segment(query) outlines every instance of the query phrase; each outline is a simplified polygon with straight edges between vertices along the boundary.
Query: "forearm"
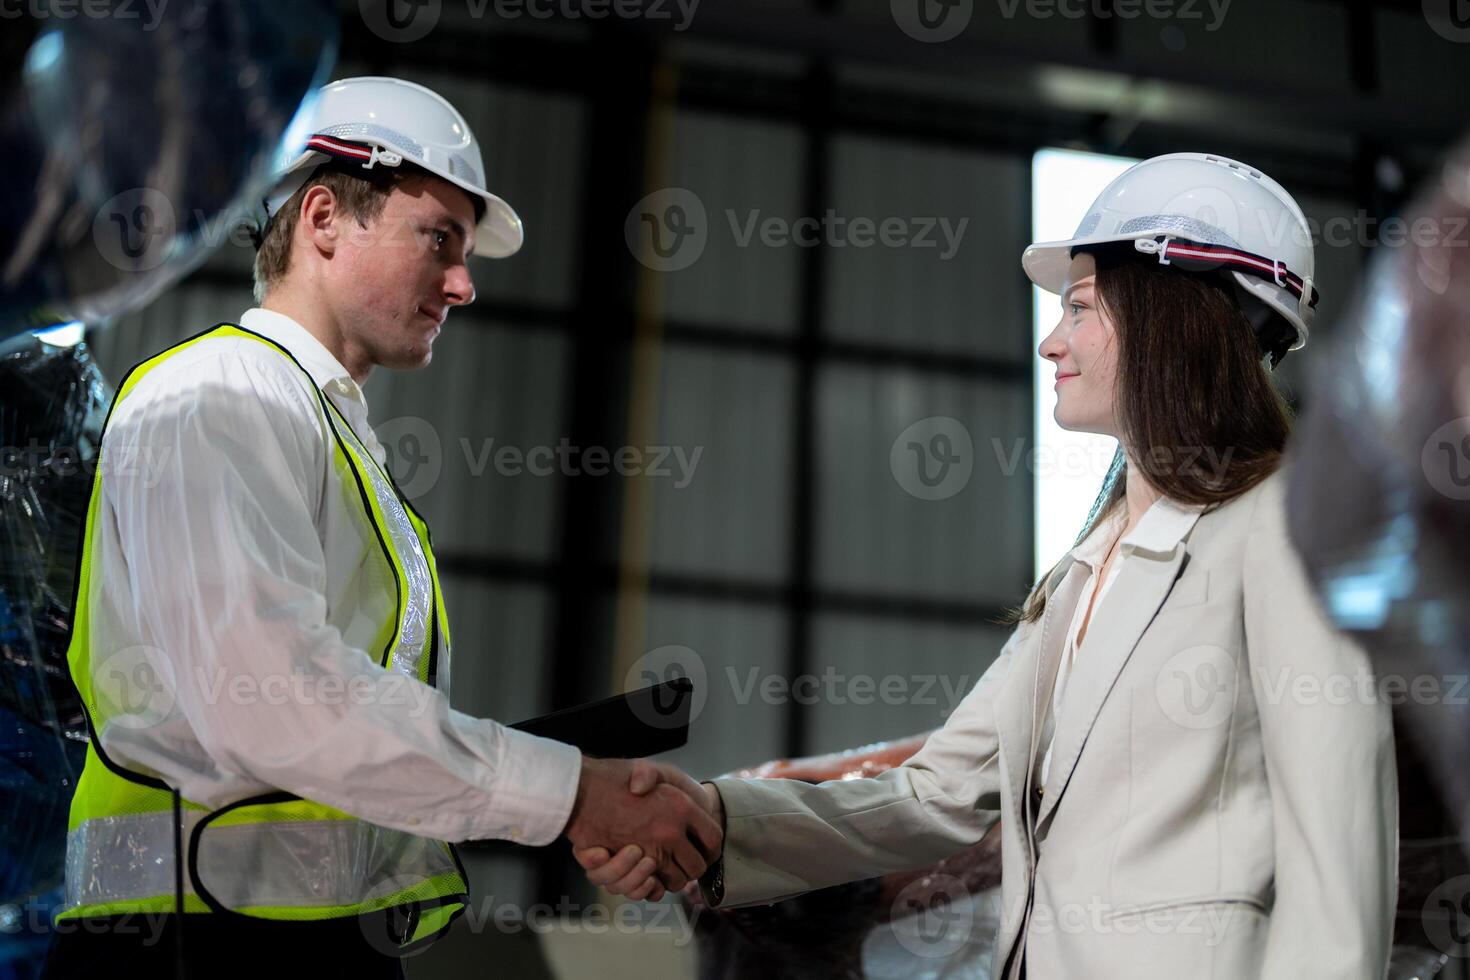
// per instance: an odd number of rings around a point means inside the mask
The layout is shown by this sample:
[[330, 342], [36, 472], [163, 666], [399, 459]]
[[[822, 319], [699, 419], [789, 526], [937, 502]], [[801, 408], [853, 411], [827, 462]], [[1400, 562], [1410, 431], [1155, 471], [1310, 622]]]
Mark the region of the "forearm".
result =
[[921, 770], [899, 768], [870, 779], [835, 781], [815, 785], [788, 780], [719, 780], [712, 784], [720, 796], [725, 832], [722, 860], [703, 881], [706, 902], [719, 908], [773, 902], [808, 891], [854, 880], [926, 866], [978, 841], [1000, 814], [975, 807], [973, 803], [941, 795]]

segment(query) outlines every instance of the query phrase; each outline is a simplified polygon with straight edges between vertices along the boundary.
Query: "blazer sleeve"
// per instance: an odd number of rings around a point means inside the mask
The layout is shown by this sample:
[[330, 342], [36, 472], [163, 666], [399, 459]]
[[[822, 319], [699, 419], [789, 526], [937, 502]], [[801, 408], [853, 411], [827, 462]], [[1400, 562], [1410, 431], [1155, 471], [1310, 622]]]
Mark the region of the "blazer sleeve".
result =
[[1251, 520], [1243, 561], [1245, 635], [1252, 684], [1258, 708], [1274, 830], [1275, 894], [1261, 977], [1270, 980], [1304, 977], [1378, 980], [1385, 976], [1389, 960], [1397, 893], [1397, 780], [1390, 704], [1380, 696], [1366, 650], [1330, 624], [1287, 536], [1284, 481], [1280, 473], [1265, 485]]
[[775, 902], [811, 890], [867, 877], [922, 867], [977, 842], [1000, 817], [1002, 781], [994, 702], [1031, 624], [1022, 624], [943, 727], [930, 735], [923, 748], [902, 765], [873, 778], [808, 783], [784, 779], [714, 780], [725, 809], [726, 833], [722, 860], [702, 879], [706, 902], [724, 908]]

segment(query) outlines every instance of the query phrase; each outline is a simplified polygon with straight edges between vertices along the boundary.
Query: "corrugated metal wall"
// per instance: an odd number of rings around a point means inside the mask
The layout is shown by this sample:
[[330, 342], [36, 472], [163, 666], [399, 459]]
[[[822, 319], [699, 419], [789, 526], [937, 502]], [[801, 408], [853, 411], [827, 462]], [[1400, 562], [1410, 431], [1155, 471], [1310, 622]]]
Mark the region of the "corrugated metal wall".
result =
[[[658, 276], [663, 328], [654, 370], [635, 382], [652, 386], [653, 425], [639, 451], [669, 447], [668, 475], [604, 476], [609, 484], [645, 481], [648, 522], [612, 525], [595, 540], [565, 542], [607, 564], [610, 575], [579, 611], [607, 641], [579, 653], [580, 663], [552, 663], [567, 477], [534, 474], [496, 454], [557, 447], [567, 436], [584, 227], [589, 112], [582, 98], [410, 63], [343, 61], [338, 76], [388, 70], [433, 86], [456, 103], [482, 138], [492, 185], [522, 213], [529, 234], [524, 252], [509, 261], [477, 263], [478, 304], [451, 315], [430, 368], [410, 375], [376, 371], [365, 390], [397, 473], [434, 527], [456, 639], [452, 699], [461, 710], [510, 722], [559, 706], [558, 671], [583, 670], [605, 692], [624, 685], [613, 632], [627, 625], [633, 655], [674, 645], [691, 651], [707, 685], [690, 744], [671, 758], [701, 777], [793, 752], [829, 751], [933, 729], [992, 660], [1007, 634], [987, 619], [1025, 594], [1031, 561], [1032, 476], [1024, 466], [1007, 473], [1001, 459], [1031, 434], [1031, 298], [1018, 258], [1029, 237], [1030, 153], [925, 137], [840, 130], [815, 138], [797, 119], [682, 105], [674, 114], [667, 185], [692, 191], [707, 212], [706, 250], [690, 267]], [[203, 271], [143, 311], [90, 338], [110, 378], [171, 341], [236, 316], [250, 305], [249, 246], [226, 245]], [[1331, 48], [1301, 47], [1304, 22], [1318, 32], [1341, 13], [1338, 3], [1271, 4], [1272, 29], [1258, 28], [1241, 2], [1225, 33], [1192, 34], [1188, 57], [1227, 69], [1243, 50], [1288, 78], [1343, 79]], [[815, 266], [807, 248], [740, 240], [752, 221], [820, 216], [827, 208], [843, 218], [930, 220], [935, 247], [828, 247]], [[962, 491], [930, 501], [908, 491], [893, 462], [894, 441], [913, 424], [934, 416], [959, 419], [971, 440], [973, 471]], [[530, 856], [498, 851], [475, 862], [476, 885], [510, 901], [528, 901], [537, 881]], [[1360, 269], [1360, 247], [1318, 249], [1324, 333], [1346, 302]], [[1086, 31], [1068, 19], [1048, 27], [1021, 18], [996, 24], [997, 36], [1085, 46]], [[923, 115], [926, 99], [955, 89], [899, 73], [842, 67], [836, 77], [885, 78]], [[617, 605], [617, 562], [645, 546], [649, 588]], [[780, 690], [797, 673], [837, 679], [839, 694], [796, 706]], [[1302, 203], [1317, 221], [1357, 212], [1347, 198], [1302, 194]], [[899, 699], [855, 695], [852, 678], [900, 678], [907, 686]], [[1401, 55], [1382, 70], [1385, 86], [1403, 88], [1438, 63], [1438, 52], [1409, 72]], [[1122, 45], [1140, 56], [1177, 58], [1155, 36], [1124, 29]], [[761, 67], [762, 58], [688, 46], [690, 62]], [[850, 17], [888, 17], [886, 0], [849, 4]], [[1393, 14], [1381, 17], [1408, 45], [1424, 42]], [[1287, 361], [1286, 383], [1299, 388], [1301, 358]], [[676, 451], [697, 463], [682, 482]], [[938, 221], [964, 231], [947, 244]], [[1206, 123], [1227, 133], [1231, 119]]]

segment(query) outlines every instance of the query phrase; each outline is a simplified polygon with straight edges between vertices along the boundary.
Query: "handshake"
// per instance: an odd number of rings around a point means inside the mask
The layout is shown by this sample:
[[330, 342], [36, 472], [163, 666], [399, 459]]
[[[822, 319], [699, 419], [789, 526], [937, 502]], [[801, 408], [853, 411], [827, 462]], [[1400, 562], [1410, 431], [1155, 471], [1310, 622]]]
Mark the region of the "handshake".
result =
[[698, 879], [721, 854], [723, 843], [723, 810], [719, 794], [712, 786], [701, 785], [676, 767], [642, 760], [584, 759], [576, 799], [564, 833], [592, 883], [634, 900], [658, 901], [667, 891], [679, 891]]

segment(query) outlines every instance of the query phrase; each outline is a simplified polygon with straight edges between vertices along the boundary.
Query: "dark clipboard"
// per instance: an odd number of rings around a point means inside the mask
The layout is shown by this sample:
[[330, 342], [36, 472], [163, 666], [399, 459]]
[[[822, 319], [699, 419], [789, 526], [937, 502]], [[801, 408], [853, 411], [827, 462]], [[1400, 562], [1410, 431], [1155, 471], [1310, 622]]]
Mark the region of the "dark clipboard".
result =
[[638, 758], [659, 754], [685, 745], [688, 740], [693, 683], [689, 678], [681, 677], [625, 694], [590, 702], [510, 725], [517, 730], [571, 744], [590, 756], [606, 758]]

